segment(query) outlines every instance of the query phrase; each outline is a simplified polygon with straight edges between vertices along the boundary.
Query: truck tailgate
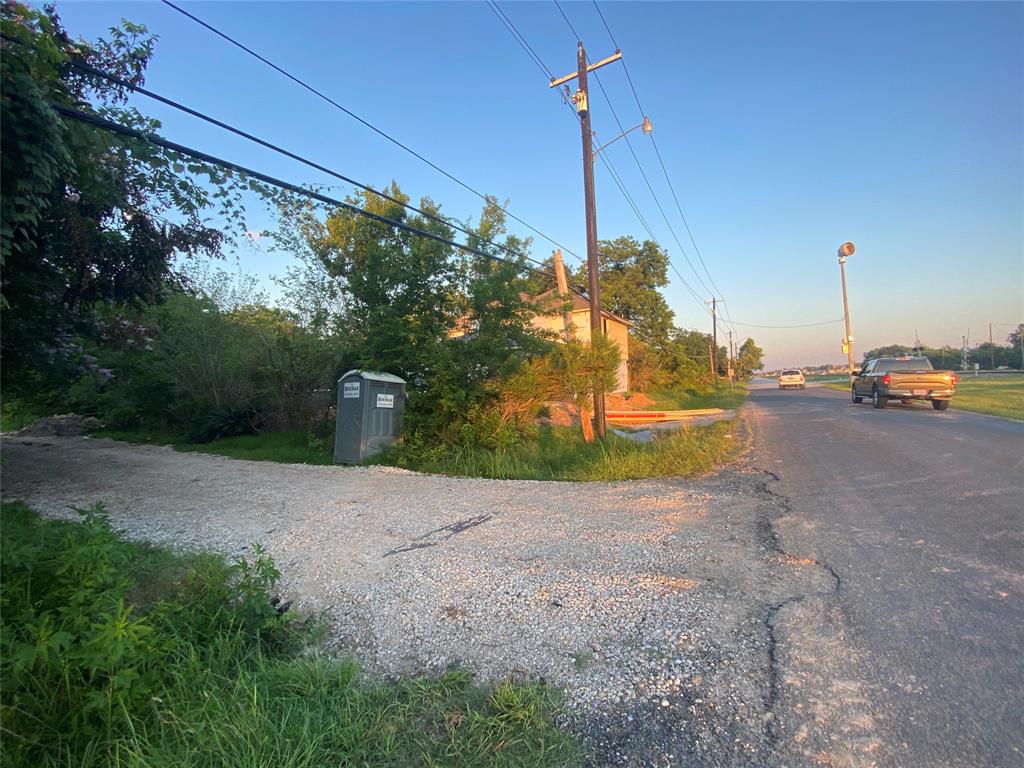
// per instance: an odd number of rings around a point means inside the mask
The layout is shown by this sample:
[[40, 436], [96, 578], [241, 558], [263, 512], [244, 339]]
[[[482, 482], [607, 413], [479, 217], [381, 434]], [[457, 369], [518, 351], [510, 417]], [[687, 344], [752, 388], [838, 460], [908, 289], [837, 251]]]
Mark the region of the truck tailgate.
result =
[[897, 373], [892, 373], [889, 388], [902, 390], [911, 389], [921, 389], [925, 390], [938, 389], [950, 389], [952, 377], [949, 372], [935, 371], [902, 371]]

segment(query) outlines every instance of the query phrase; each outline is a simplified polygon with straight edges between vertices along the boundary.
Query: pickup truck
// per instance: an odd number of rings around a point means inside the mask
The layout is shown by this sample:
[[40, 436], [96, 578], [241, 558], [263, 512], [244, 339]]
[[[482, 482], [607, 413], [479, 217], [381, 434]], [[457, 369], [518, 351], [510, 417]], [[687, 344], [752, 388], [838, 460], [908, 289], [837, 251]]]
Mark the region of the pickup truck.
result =
[[915, 400], [929, 400], [935, 410], [946, 410], [956, 390], [958, 378], [953, 371], [933, 370], [929, 359], [921, 357], [901, 357], [897, 358], [880, 358], [868, 361], [855, 376], [852, 383], [852, 401], [859, 404], [866, 397], [871, 398], [874, 408], [885, 408], [890, 399], [898, 399], [905, 403]]

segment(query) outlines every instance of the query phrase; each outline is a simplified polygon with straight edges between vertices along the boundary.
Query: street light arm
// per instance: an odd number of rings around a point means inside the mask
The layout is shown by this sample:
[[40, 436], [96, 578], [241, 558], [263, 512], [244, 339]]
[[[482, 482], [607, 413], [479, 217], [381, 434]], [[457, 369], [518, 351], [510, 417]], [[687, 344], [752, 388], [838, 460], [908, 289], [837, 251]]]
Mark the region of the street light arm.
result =
[[653, 129], [649, 119], [645, 115], [643, 121], [643, 122], [627, 130], [602, 146], [594, 150], [594, 156], [612, 144], [639, 128], [642, 128], [645, 134], [651, 134]]

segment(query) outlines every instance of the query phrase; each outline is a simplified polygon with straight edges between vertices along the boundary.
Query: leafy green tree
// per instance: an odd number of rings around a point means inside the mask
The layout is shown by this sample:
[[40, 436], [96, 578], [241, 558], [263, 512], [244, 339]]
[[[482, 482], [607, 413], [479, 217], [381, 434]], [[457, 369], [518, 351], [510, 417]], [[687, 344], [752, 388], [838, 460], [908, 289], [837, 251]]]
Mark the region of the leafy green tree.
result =
[[595, 390], [606, 392], [614, 388], [617, 378], [617, 372], [621, 359], [621, 351], [616, 343], [599, 333], [594, 336], [591, 344], [575, 340], [556, 345], [552, 353], [552, 366], [560, 394], [571, 401], [579, 413], [582, 432], [585, 442], [592, 442], [594, 438], [592, 423], [592, 407], [591, 398]]
[[[661, 343], [667, 341], [673, 320], [673, 313], [659, 290], [668, 285], [668, 254], [651, 241], [640, 242], [629, 236], [623, 236], [613, 240], [599, 242], [600, 260], [601, 300], [603, 308], [626, 319], [632, 324], [634, 336], [648, 343]], [[575, 281], [587, 285], [586, 265], [582, 265], [576, 273]]]
[[754, 371], [762, 369], [763, 365], [763, 350], [755, 344], [754, 340], [748, 337], [739, 348], [734, 361], [734, 367], [737, 378], [744, 379], [750, 378]]
[[239, 193], [223, 174], [142, 141], [118, 136], [58, 115], [50, 104], [60, 104], [150, 132], [160, 125], [125, 105], [128, 89], [82, 73], [72, 66], [76, 61], [95, 66], [134, 84], [142, 84], [155, 41], [144, 27], [125, 22], [96, 43], [70, 40], [51, 5], [39, 10], [6, 1], [0, 8], [3, 56], [0, 187], [0, 244], [3, 336], [0, 342], [5, 386], [23, 381], [29, 371], [75, 374], [82, 364], [82, 354], [65, 340], [79, 335], [98, 337], [94, 309], [101, 305], [145, 304], [157, 300], [173, 277], [172, 259], [178, 255], [217, 254], [224, 238], [220, 229], [207, 226], [202, 213], [215, 204], [237, 222]]

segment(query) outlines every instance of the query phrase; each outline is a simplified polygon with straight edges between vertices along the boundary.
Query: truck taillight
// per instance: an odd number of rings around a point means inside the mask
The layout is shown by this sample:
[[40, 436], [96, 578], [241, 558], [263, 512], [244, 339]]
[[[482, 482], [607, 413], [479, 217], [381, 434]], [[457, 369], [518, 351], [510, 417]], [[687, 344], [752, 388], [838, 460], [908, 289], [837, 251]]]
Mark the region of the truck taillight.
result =
[[958, 382], [958, 377], [955, 373], [953, 374], [950, 376], [951, 384], [956, 385]]
[[883, 380], [883, 384], [887, 386], [891, 384], [891, 375], [887, 373], [883, 376], [882, 382]]

